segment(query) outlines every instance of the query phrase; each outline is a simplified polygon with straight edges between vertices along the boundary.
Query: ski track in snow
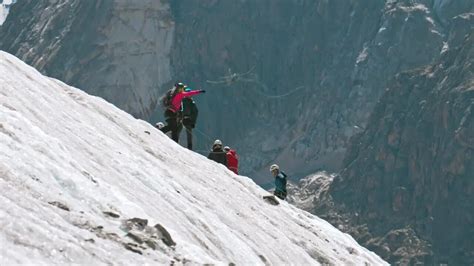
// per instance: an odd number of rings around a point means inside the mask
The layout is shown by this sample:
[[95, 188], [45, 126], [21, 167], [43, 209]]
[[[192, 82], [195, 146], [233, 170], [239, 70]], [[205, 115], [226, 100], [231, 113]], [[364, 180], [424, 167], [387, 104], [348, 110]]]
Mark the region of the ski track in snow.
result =
[[[85, 264], [90, 265], [149, 265], [178, 263], [227, 265], [232, 262], [241, 265], [316, 265], [320, 263], [364, 265], [387, 264], [375, 254], [358, 245], [350, 236], [339, 231], [323, 220], [284, 202], [277, 206], [269, 205], [260, 198], [268, 193], [259, 187], [249, 178], [235, 175], [224, 167], [178, 145], [148, 123], [134, 118], [98, 97], [94, 97], [54, 79], [45, 77], [13, 56], [0, 51], [0, 206], [0, 265], [24, 264], [45, 265]], [[177, 244], [173, 249], [161, 243], [156, 250], [146, 248], [142, 255], [126, 250], [120, 241], [132, 242], [121, 227], [122, 220], [135, 217], [147, 219], [149, 225], [162, 224]], [[48, 203], [56, 201], [68, 205], [70, 212]], [[92, 229], [102, 225], [102, 231], [107, 237], [101, 237]], [[120, 214], [119, 218], [106, 217], [104, 210]]]

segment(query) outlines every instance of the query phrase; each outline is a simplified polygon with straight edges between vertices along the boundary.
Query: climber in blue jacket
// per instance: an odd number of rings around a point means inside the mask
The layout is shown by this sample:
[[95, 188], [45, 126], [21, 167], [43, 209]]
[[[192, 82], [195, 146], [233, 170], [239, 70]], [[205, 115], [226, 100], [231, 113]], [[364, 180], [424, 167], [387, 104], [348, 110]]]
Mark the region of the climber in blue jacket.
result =
[[287, 176], [284, 172], [280, 170], [279, 166], [275, 164], [274, 164], [270, 166], [270, 170], [272, 174], [275, 178], [275, 186], [274, 195], [283, 200], [286, 198], [287, 194], [286, 186], [287, 184]]

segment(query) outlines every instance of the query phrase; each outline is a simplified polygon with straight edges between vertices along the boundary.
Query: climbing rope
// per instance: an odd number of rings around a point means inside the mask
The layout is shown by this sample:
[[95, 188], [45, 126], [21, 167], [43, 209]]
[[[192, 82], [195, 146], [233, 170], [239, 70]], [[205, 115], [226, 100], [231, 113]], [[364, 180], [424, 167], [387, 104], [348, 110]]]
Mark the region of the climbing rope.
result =
[[197, 132], [208, 139], [209, 141], [213, 142], [213, 139], [208, 135], [202, 131], [196, 128], [195, 127], [193, 131], [196, 131]]
[[[286, 97], [300, 90], [305, 88], [305, 86], [300, 86], [286, 93], [278, 95], [271, 95], [264, 92], [269, 90], [267, 86], [259, 79], [257, 74], [253, 73], [252, 72], [255, 66], [248, 71], [244, 73], [233, 73], [229, 67], [228, 71], [228, 75], [221, 77], [214, 81], [208, 80], [205, 82], [212, 84], [225, 84], [228, 86], [238, 82], [254, 83], [260, 86], [264, 90], [260, 90], [254, 87], [252, 87], [256, 92], [265, 97], [275, 99]], [[249, 76], [251, 78], [245, 78]]]
[[232, 72], [232, 71], [229, 67], [228, 71], [228, 75], [224, 76], [221, 77], [214, 81], [208, 80], [206, 80], [207, 83], [216, 84], [226, 84], [229, 86], [234, 82], [246, 80], [246, 79], [242, 77], [253, 74], [252, 72], [255, 67], [254, 65], [250, 70], [244, 73], [238, 73]]
[[[272, 98], [274, 99], [286, 97], [300, 90], [305, 88], [305, 86], [300, 86], [294, 89], [289, 92], [283, 94], [277, 95], [270, 95], [265, 93], [260, 90], [256, 89], [254, 90], [263, 96], [267, 97], [268, 98]], [[256, 82], [258, 84], [264, 88], [267, 86], [263, 87], [263, 84], [262, 83]], [[253, 88], [252, 86], [251, 88]]]

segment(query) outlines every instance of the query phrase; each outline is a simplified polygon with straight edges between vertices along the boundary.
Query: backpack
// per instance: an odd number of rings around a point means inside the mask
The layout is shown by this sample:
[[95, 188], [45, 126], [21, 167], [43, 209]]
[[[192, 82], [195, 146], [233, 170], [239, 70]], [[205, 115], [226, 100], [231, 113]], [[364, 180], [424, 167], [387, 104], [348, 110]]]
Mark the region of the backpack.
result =
[[184, 98], [182, 102], [182, 113], [183, 117], [186, 117], [190, 120], [185, 122], [189, 123], [191, 125], [195, 125], [197, 120], [198, 114], [198, 110], [196, 105], [193, 99], [191, 98]]
[[166, 109], [170, 107], [172, 103], [172, 100], [176, 94], [176, 90], [174, 86], [173, 88], [169, 89], [162, 98], [161, 100], [162, 104], [162, 106]]

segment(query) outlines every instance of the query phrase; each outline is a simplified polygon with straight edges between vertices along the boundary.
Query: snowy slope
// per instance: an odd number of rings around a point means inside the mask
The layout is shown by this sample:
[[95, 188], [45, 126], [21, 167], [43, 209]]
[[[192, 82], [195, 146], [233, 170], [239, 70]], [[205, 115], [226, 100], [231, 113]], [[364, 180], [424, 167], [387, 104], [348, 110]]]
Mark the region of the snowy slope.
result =
[[[359, 246], [353, 239], [319, 218], [283, 202], [278, 206], [273, 206], [260, 199], [266, 193], [248, 178], [235, 175], [223, 167], [179, 146], [144, 121], [137, 120], [105, 101], [42, 75], [13, 56], [0, 51], [0, 206], [0, 265], [21, 264], [63, 264], [67, 263], [128, 265], [184, 263], [247, 264], [299, 265], [336, 264], [379, 265], [385, 263], [376, 255]], [[125, 223], [130, 218], [147, 219], [147, 227], [143, 221]], [[152, 226], [159, 223], [165, 230], [158, 231]], [[169, 233], [174, 245], [164, 231]]]

